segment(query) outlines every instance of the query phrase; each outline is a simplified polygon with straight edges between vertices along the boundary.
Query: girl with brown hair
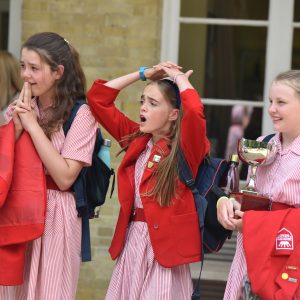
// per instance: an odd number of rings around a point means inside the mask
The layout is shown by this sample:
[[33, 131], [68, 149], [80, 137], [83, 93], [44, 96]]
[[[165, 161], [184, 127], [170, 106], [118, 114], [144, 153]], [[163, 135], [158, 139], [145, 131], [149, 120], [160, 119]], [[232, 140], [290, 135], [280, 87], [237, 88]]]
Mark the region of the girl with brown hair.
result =
[[[140, 68], [140, 70], [109, 81], [96, 80], [87, 95], [91, 109], [96, 118], [103, 126], [119, 143], [126, 152], [118, 171], [118, 193], [120, 204], [119, 216], [111, 246], [109, 250], [113, 259], [118, 258], [105, 299], [138, 300], [162, 299], [166, 300], [177, 299], [186, 300], [191, 298], [192, 284], [189, 263], [199, 261], [201, 257], [201, 249], [198, 219], [192, 193], [178, 178], [177, 154], [183, 152], [195, 176], [202, 159], [209, 152], [209, 143], [206, 136], [206, 124], [201, 101], [198, 94], [187, 79], [192, 72], [182, 73], [181, 68], [170, 62], [163, 62], [152, 68]], [[120, 90], [139, 80], [152, 80], [145, 87], [140, 99], [139, 122], [132, 121], [116, 108], [114, 102]], [[167, 75], [170, 79], [164, 79]]]
[[62, 37], [56, 33], [45, 32], [32, 35], [22, 46], [20, 63], [21, 67], [21, 77], [25, 83], [17, 101], [10, 106], [6, 116], [13, 119], [15, 126], [15, 134], [17, 140], [23, 130], [27, 131], [46, 170], [47, 194], [47, 208], [44, 233], [41, 238], [34, 240], [27, 249], [23, 284], [16, 287], [0, 287], [0, 299], [53, 300], [66, 300], [75, 299], [81, 259], [81, 219], [77, 215], [74, 194], [70, 188], [83, 167], [91, 164], [92, 155], [96, 136], [97, 124], [89, 109], [88, 105], [81, 105], [66, 137], [62, 127], [76, 101], [85, 96], [85, 77], [80, 64], [77, 51]]

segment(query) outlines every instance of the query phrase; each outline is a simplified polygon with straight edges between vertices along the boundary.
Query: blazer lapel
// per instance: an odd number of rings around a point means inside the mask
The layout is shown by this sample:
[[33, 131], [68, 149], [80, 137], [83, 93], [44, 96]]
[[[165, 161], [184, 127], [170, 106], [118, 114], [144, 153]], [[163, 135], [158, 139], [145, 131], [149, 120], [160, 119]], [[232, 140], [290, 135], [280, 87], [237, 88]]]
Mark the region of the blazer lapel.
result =
[[[154, 173], [159, 165], [168, 154], [169, 154], [170, 150], [168, 146], [168, 141], [165, 139], [161, 139], [155, 143], [152, 148], [151, 153], [147, 162], [146, 163], [144, 173], [143, 173], [140, 186], [145, 193], [145, 188], [152, 188], [151, 186], [155, 184], [155, 180], [151, 181], [150, 186], [148, 181], [149, 181], [152, 176], [154, 180]], [[144, 186], [145, 182], [147, 184]]]
[[120, 165], [120, 168], [125, 168], [131, 165], [134, 165], [139, 156], [145, 148], [148, 142], [151, 137], [150, 135], [144, 135], [144, 136], [134, 139], [131, 143], [127, 151], [126, 152], [124, 157]]

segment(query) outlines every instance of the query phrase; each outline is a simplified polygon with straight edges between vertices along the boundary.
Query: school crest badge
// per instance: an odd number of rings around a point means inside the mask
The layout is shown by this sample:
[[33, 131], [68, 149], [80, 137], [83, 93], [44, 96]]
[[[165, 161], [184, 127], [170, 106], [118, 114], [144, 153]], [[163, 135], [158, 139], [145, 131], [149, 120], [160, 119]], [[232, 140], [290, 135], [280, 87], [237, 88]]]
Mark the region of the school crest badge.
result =
[[294, 242], [293, 235], [290, 231], [285, 228], [281, 228], [283, 229], [279, 230], [276, 238], [276, 250], [293, 250], [294, 248]]

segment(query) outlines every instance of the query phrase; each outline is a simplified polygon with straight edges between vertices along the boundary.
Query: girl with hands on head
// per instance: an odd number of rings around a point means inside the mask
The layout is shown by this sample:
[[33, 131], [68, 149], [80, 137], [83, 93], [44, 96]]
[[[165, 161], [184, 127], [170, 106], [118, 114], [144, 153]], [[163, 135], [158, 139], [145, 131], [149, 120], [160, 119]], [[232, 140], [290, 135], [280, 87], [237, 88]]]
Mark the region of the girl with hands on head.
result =
[[47, 189], [47, 209], [44, 233], [42, 237], [31, 242], [27, 250], [25, 263], [24, 284], [16, 287], [0, 287], [0, 299], [13, 300], [19, 299], [36, 300], [66, 300], [75, 299], [81, 259], [81, 219], [77, 215], [74, 195], [70, 188], [83, 167], [91, 164], [93, 150], [96, 136], [97, 122], [91, 113], [88, 105], [81, 105], [66, 137], [62, 127], [76, 101], [85, 97], [85, 77], [79, 61], [79, 56], [76, 50], [62, 37], [56, 33], [45, 32], [32, 35], [22, 46], [20, 62], [21, 70], [21, 76], [24, 82], [23, 88], [17, 100], [8, 108], [6, 116], [15, 123], [16, 140], [24, 130], [28, 132], [39, 156], [45, 166]]
[[[202, 103], [198, 94], [191, 84], [188, 78], [192, 71], [183, 73], [181, 67], [171, 62], [162, 62], [150, 68], [142, 67], [136, 71], [109, 81], [96, 80], [87, 95], [92, 112], [105, 129], [118, 141], [125, 154], [118, 171], [118, 193], [120, 205], [120, 212], [113, 239], [109, 251], [112, 258], [117, 260], [106, 296], [106, 300], [115, 299], [128, 300], [177, 299], [186, 300], [191, 298], [192, 284], [189, 263], [198, 261], [202, 258], [198, 218], [192, 193], [178, 178], [177, 157], [179, 150], [183, 152], [195, 176], [201, 161], [209, 151], [209, 144], [206, 134], [206, 125]], [[141, 93], [138, 121], [131, 120], [114, 105], [120, 90], [139, 80], [149, 81]]]

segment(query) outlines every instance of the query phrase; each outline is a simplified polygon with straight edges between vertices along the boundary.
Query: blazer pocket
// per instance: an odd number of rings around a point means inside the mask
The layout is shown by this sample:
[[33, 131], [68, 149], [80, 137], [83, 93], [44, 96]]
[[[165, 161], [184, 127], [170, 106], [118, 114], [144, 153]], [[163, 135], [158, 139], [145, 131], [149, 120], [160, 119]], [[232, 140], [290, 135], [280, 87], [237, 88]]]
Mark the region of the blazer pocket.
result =
[[198, 255], [200, 254], [200, 234], [198, 222], [198, 217], [196, 212], [186, 214], [173, 216], [171, 217], [173, 235], [176, 245], [179, 254], [184, 257], [188, 257]]

